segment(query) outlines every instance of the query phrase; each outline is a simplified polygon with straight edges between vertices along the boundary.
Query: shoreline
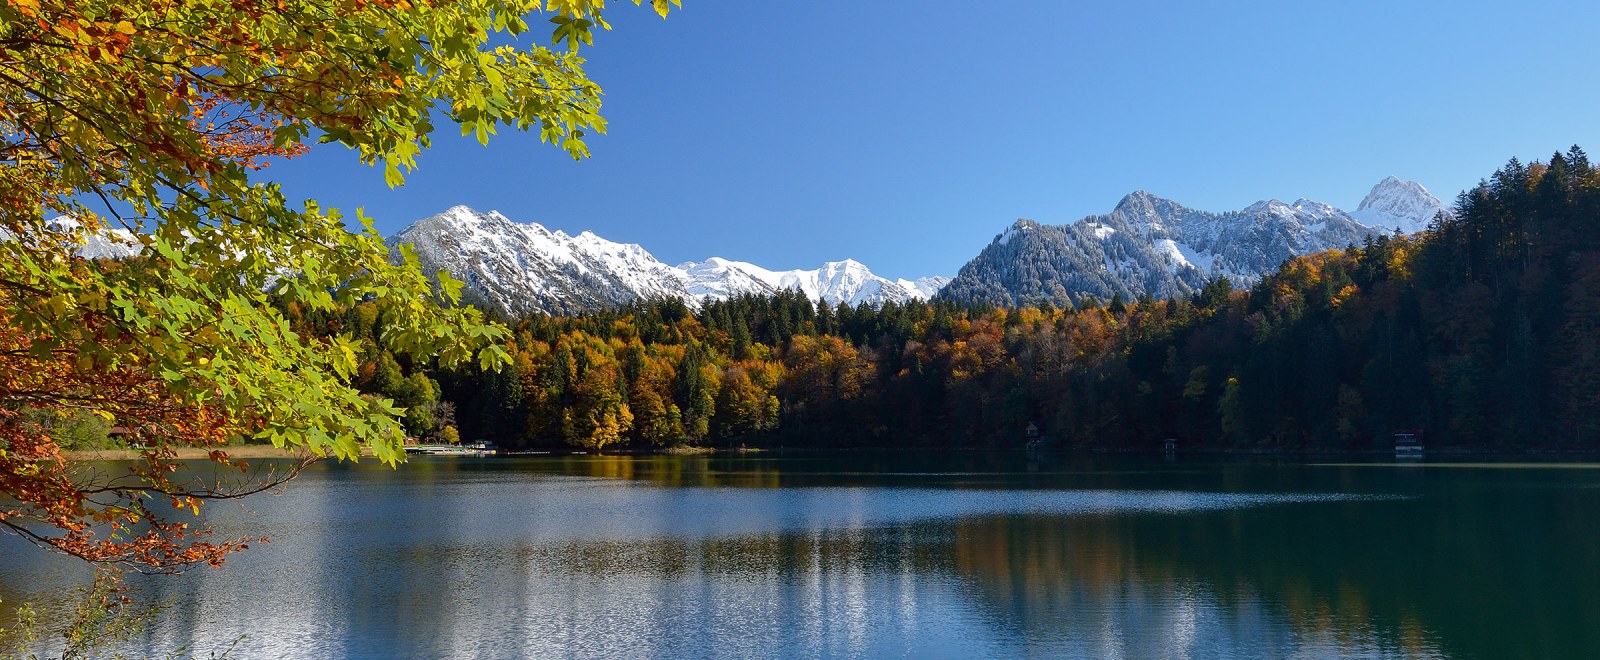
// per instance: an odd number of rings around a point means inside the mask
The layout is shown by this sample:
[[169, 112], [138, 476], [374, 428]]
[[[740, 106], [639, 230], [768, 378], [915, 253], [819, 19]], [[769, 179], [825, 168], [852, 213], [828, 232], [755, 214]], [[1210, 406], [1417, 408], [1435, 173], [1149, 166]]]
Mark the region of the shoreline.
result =
[[[270, 445], [240, 445], [214, 448], [225, 452], [233, 459], [295, 459], [309, 456], [309, 452], [283, 449]], [[144, 457], [138, 450], [128, 449], [106, 449], [102, 450], [64, 450], [60, 453], [65, 459], [77, 461], [112, 461], [139, 460]], [[186, 447], [174, 448], [177, 460], [207, 460], [213, 448]]]
[[[565, 450], [557, 448], [501, 454], [500, 458], [595, 456], [780, 456], [785, 454], [874, 453], [925, 453], [927, 447], [733, 447], [669, 447], [642, 449]], [[1170, 454], [1177, 457], [1342, 458], [1392, 457], [1394, 453], [1381, 450], [1331, 451], [1303, 451], [1196, 448]], [[1523, 458], [1543, 457], [1556, 458], [1600, 457], [1600, 450], [1554, 449], [1486, 450], [1478, 449], [1442, 448], [1426, 451], [1425, 458], [1464, 458], [1468, 457]], [[307, 451], [282, 449], [269, 445], [240, 445], [220, 448], [234, 459], [295, 459], [310, 456]], [[121, 461], [142, 459], [140, 452], [130, 449], [62, 451], [63, 458], [76, 461]], [[1079, 448], [1075, 449], [1047, 449], [1040, 451], [1041, 455], [1067, 456], [1078, 455], [1164, 455], [1159, 451], [1140, 451], [1121, 449]], [[1024, 453], [1024, 449], [992, 448], [956, 448], [942, 447], [940, 452], [951, 454], [991, 453], [996, 454]], [[180, 447], [175, 449], [176, 460], [207, 460], [211, 448]], [[364, 450], [363, 457], [371, 457], [370, 452]]]

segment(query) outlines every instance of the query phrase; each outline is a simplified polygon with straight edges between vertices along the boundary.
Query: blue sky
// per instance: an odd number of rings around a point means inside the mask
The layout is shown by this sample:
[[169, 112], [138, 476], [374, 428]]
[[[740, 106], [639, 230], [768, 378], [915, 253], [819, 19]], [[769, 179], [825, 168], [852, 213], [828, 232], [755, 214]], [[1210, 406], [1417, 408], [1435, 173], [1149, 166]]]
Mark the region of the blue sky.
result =
[[1600, 6], [1582, 2], [1067, 2], [683, 0], [684, 9], [664, 21], [623, 1], [612, 11], [613, 30], [585, 49], [590, 75], [604, 86], [610, 132], [591, 141], [592, 158], [578, 163], [526, 133], [502, 133], [486, 148], [444, 126], [403, 189], [387, 189], [378, 170], [359, 165], [351, 152], [332, 145], [262, 171], [290, 194], [345, 208], [365, 207], [385, 234], [458, 203], [501, 211], [514, 219], [641, 244], [668, 264], [717, 255], [786, 270], [852, 257], [890, 278], [952, 273], [1019, 216], [1057, 225], [1110, 210], [1126, 192], [1141, 188], [1203, 210], [1235, 210], [1260, 199], [1306, 197], [1353, 209], [1373, 184], [1390, 174], [1419, 181], [1447, 201], [1513, 156], [1537, 160], [1577, 142], [1600, 155]]

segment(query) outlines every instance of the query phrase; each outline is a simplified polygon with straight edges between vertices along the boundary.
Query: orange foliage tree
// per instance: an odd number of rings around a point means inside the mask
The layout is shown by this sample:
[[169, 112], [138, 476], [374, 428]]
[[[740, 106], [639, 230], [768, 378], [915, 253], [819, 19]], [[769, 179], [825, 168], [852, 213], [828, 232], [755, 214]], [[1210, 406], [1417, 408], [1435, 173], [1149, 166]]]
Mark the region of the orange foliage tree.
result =
[[[508, 363], [503, 330], [459, 303], [460, 282], [423, 275], [411, 254], [394, 255], [365, 217], [354, 232], [338, 212], [286, 199], [276, 185], [257, 180], [254, 171], [323, 141], [344, 144], [399, 186], [442, 117], [484, 141], [500, 128], [530, 129], [575, 157], [587, 155], [586, 134], [603, 131], [599, 87], [587, 77], [578, 49], [605, 27], [604, 0], [221, 0], [0, 0], [0, 503], [0, 525], [33, 541], [93, 561], [168, 572], [198, 563], [216, 564], [243, 541], [207, 542], [152, 509], [161, 498], [180, 510], [270, 484], [180, 484], [173, 447], [216, 447], [229, 438], [244, 436], [317, 456], [355, 457], [367, 450], [386, 462], [402, 461], [400, 407], [354, 388], [357, 342], [349, 335], [315, 336], [301, 332], [279, 310], [329, 311], [370, 300], [387, 310], [384, 349], [449, 366], [472, 360], [487, 368]], [[143, 447], [140, 467], [115, 477], [87, 473], [66, 462], [46, 420], [69, 413], [107, 418]], [[552, 48], [527, 41], [531, 18], [541, 13], [554, 27]], [[85, 259], [85, 246], [137, 255], [119, 262]], [[652, 0], [651, 6], [664, 16], [676, 0]], [[224, 450], [212, 459], [232, 466]]]

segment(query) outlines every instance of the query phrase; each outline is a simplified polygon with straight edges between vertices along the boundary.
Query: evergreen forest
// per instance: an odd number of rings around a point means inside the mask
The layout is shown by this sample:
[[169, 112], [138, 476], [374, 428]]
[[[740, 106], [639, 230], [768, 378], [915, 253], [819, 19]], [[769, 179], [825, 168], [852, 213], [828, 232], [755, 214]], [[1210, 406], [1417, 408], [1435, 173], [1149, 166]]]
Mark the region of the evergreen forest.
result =
[[1295, 258], [1247, 289], [1217, 278], [1192, 298], [1094, 301], [1076, 308], [959, 306], [948, 301], [859, 307], [816, 305], [798, 292], [706, 303], [697, 311], [676, 300], [641, 302], [616, 311], [569, 317], [532, 316], [510, 323], [510, 366], [496, 369], [467, 364], [444, 370], [380, 350], [387, 311], [371, 301], [334, 312], [305, 313], [288, 304], [289, 317], [313, 333], [353, 336], [364, 348], [356, 385], [407, 408], [405, 426], [426, 440], [489, 439], [504, 448], [813, 447], [1013, 448], [1022, 445], [1024, 427], [1035, 422], [1056, 448], [1150, 451], [1173, 437], [1189, 448], [1247, 451], [1354, 451], [1386, 448], [1395, 429], [1421, 430], [1429, 446], [1467, 450], [1600, 449], [1600, 240], [1600, 175], [1581, 148], [1575, 147], [1540, 163], [1510, 162], [1456, 200], [1454, 216], [1441, 216], [1418, 236], [1379, 236], [1347, 248]]

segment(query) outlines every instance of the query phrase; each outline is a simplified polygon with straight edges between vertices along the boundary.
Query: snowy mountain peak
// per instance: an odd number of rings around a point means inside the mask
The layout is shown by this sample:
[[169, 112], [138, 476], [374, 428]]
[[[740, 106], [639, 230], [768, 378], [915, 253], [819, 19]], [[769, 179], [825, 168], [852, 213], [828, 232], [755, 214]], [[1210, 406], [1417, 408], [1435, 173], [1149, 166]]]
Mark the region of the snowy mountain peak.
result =
[[[1164, 236], [1168, 231], [1170, 223], [1176, 219], [1193, 214], [1191, 210], [1171, 200], [1155, 195], [1143, 190], [1138, 190], [1125, 196], [1117, 205], [1111, 215], [1118, 216], [1127, 221], [1129, 228], [1151, 236]], [[1103, 235], [1105, 231], [1099, 231], [1097, 235]]]
[[736, 263], [730, 260], [715, 256], [707, 258], [705, 261], [697, 262], [691, 261], [682, 263], [676, 267], [680, 270], [714, 268], [726, 268]]
[[1363, 219], [1324, 203], [1301, 198], [1290, 204], [1278, 199], [1265, 199], [1238, 211], [1215, 213], [1195, 210], [1140, 190], [1126, 195], [1111, 213], [1087, 217], [1066, 225], [1015, 224], [960, 270], [959, 275], [940, 291], [939, 297], [962, 302], [980, 302], [1010, 306], [1050, 301], [1056, 304], [1077, 304], [1086, 299], [1108, 300], [1117, 295], [1129, 300], [1146, 295], [1162, 298], [1190, 296], [1214, 277], [1226, 276], [1237, 285], [1250, 284], [1296, 255], [1345, 247], [1392, 225], [1390, 217]]
[[[455, 205], [442, 212], [439, 216], [447, 216], [452, 218], [473, 219], [480, 215], [468, 205]], [[491, 214], [497, 214], [498, 212], [491, 211]]]
[[496, 212], [481, 213], [467, 206], [456, 206], [415, 223], [390, 238], [390, 244], [412, 244], [426, 271], [446, 270], [466, 283], [469, 299], [515, 316], [532, 312], [570, 314], [616, 307], [635, 300], [674, 297], [695, 304], [704, 299], [723, 299], [742, 294], [768, 295], [787, 289], [799, 290], [814, 300], [831, 304], [879, 304], [929, 298], [946, 281], [942, 278], [925, 278], [913, 281], [885, 279], [854, 259], [829, 262], [814, 270], [771, 271], [749, 263], [714, 257], [673, 267], [663, 263], [638, 244], [613, 242], [587, 230], [572, 236], [534, 223], [517, 223]]
[[1390, 230], [1397, 227], [1406, 233], [1421, 231], [1440, 213], [1451, 216], [1451, 210], [1419, 183], [1389, 176], [1375, 185], [1351, 215], [1369, 226]]
[[1037, 229], [1041, 225], [1033, 220], [1025, 219], [1018, 219], [1009, 227], [1003, 232], [995, 237], [994, 242], [1001, 244], [1005, 244], [1009, 242], [1018, 235]]
[[486, 214], [480, 213], [470, 207], [463, 205], [456, 205], [433, 217], [439, 222], [447, 223], [464, 229], [468, 229], [501, 222], [510, 222], [510, 220], [496, 211], [492, 211]]
[[1267, 213], [1272, 214], [1283, 214], [1292, 212], [1292, 207], [1277, 199], [1270, 199], [1256, 202], [1247, 207], [1243, 210], [1244, 213], [1253, 214]]
[[1304, 198], [1300, 198], [1291, 206], [1295, 209], [1304, 212], [1309, 212], [1315, 214], [1331, 214], [1341, 212], [1337, 208], [1329, 204]]
[[1159, 198], [1155, 196], [1147, 191], [1140, 189], [1132, 192], [1124, 196], [1118, 203], [1116, 208], [1121, 208], [1144, 205], [1152, 203]]
[[743, 294], [769, 295], [783, 290], [798, 290], [816, 302], [832, 305], [880, 304], [930, 298], [946, 282], [945, 278], [923, 278], [914, 281], [886, 279], [875, 274], [865, 265], [852, 259], [824, 263], [820, 268], [812, 270], [771, 271], [753, 264], [713, 257], [701, 262], [685, 262], [676, 268], [685, 287], [693, 297], [720, 300]]
[[1372, 204], [1379, 203], [1386, 197], [1424, 194], [1428, 194], [1425, 188], [1418, 183], [1401, 179], [1390, 174], [1374, 185], [1370, 192], [1358, 207], [1358, 210], [1369, 208]]
[[1443, 204], [1422, 185], [1413, 181], [1403, 180], [1391, 175], [1376, 184], [1358, 206], [1357, 211], [1375, 209], [1393, 211], [1419, 204], [1442, 206]]
[[465, 282], [469, 291], [482, 302], [513, 316], [539, 310], [548, 313], [573, 313], [616, 306], [637, 299], [689, 296], [671, 269], [637, 245], [615, 244], [586, 231], [575, 238], [535, 223], [516, 223], [497, 212], [481, 213], [467, 206], [455, 206], [437, 215], [420, 220], [388, 239], [391, 244], [406, 243], [412, 245], [426, 271], [445, 270]]
[[[78, 245], [76, 255], [89, 259], [105, 258], [120, 259], [136, 256], [143, 251], [144, 245], [137, 234], [126, 229], [103, 226], [96, 230], [87, 230], [80, 221], [75, 218], [63, 215], [46, 221], [46, 226], [50, 231], [69, 238]], [[0, 240], [9, 240], [12, 235], [6, 229], [0, 229]]]
[[1171, 200], [1153, 194], [1144, 190], [1137, 190], [1124, 196], [1115, 207], [1114, 211], [1119, 211], [1125, 214], [1137, 217], [1152, 217], [1158, 215], [1186, 211], [1183, 206]]
[[933, 276], [920, 278], [913, 280], [897, 279], [896, 283], [906, 290], [915, 293], [919, 298], [930, 299], [949, 282], [951, 278], [940, 276]]

